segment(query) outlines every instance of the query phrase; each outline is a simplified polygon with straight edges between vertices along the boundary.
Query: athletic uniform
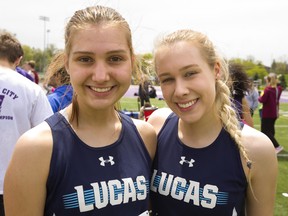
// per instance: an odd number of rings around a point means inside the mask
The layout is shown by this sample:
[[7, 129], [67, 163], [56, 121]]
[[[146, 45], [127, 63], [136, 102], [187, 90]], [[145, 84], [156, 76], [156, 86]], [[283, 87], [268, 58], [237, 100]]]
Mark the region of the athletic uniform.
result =
[[151, 198], [153, 210], [153, 215], [178, 216], [188, 215], [191, 216], [204, 216], [208, 215], [219, 216], [240, 216], [244, 215], [244, 205], [247, 183], [244, 171], [242, 165], [239, 151], [235, 143], [227, 132], [223, 128], [215, 141], [210, 145], [206, 147], [197, 149], [188, 147], [181, 142], [178, 136], [178, 118], [173, 112], [165, 122], [158, 136], [158, 147], [154, 163], [154, 169], [150, 187], [151, 191]]
[[109, 146], [96, 148], [90, 147], [79, 139], [64, 116], [58, 112], [46, 120], [51, 127], [53, 138], [53, 150], [47, 184], [47, 195], [45, 207], [45, 216], [88, 215], [95, 215], [99, 216], [104, 215], [118, 215], [133, 216], [138, 215], [144, 212], [148, 209], [149, 199], [149, 189], [151, 173], [151, 159], [136, 127], [130, 118], [124, 114], [119, 113], [122, 121], [122, 129], [118, 140]]

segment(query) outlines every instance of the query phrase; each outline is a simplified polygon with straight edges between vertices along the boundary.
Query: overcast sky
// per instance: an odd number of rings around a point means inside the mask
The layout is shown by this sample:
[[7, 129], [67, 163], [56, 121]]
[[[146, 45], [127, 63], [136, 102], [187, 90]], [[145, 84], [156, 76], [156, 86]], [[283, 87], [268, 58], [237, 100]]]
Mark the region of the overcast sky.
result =
[[64, 29], [68, 19], [72, 16], [75, 11], [92, 5], [98, 4], [112, 7], [120, 12], [130, 25], [133, 35], [133, 42], [136, 53], [144, 53], [151, 52], [153, 48], [154, 39], [161, 34], [182, 28], [190, 28], [207, 34], [217, 47], [226, 57], [231, 58], [239, 57], [245, 59], [250, 56], [268, 66], [270, 66], [273, 59], [288, 62], [288, 0], [171, 0], [54, 0], [1, 0], [0, 5], [0, 29], [5, 29], [10, 32], [15, 34], [21, 43], [31, 47], [44, 49], [44, 21], [39, 19], [40, 16], [50, 17], [46, 24], [46, 43], [53, 44], [58, 48], [64, 48]]

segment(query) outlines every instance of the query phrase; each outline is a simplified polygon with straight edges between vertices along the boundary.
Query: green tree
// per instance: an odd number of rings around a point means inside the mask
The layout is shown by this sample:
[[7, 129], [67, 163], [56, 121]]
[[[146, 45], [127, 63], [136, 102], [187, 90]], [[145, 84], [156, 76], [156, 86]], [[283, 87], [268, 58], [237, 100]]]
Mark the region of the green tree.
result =
[[285, 89], [286, 89], [287, 85], [285, 78], [285, 76], [281, 74], [282, 75], [277, 76], [280, 77], [278, 79], [281, 86]]
[[241, 59], [237, 58], [238, 59], [232, 59], [229, 61], [234, 62], [235, 62], [242, 65], [246, 72], [248, 76], [254, 78], [254, 80], [262, 79], [269, 74], [265, 67], [261, 62], [255, 62], [251, 56], [250, 59], [246, 60]]

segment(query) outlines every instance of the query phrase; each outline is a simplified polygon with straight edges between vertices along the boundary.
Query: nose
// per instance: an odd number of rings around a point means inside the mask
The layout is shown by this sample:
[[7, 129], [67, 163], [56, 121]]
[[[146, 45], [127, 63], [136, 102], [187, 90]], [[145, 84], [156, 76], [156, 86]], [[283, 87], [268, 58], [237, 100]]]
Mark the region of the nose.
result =
[[176, 80], [175, 83], [175, 88], [174, 95], [177, 97], [182, 97], [188, 94], [189, 93], [189, 89], [186, 87], [185, 83], [180, 80]]
[[102, 82], [108, 81], [110, 79], [109, 74], [109, 67], [105, 62], [99, 61], [97, 62], [96, 62], [93, 68], [93, 72], [92, 79], [93, 81], [101, 83]]

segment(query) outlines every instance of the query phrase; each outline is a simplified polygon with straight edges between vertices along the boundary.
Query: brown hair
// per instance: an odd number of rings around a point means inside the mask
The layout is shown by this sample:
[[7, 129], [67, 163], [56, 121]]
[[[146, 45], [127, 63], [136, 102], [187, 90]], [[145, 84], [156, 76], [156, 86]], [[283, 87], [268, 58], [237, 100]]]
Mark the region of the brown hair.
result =
[[17, 59], [24, 55], [24, 52], [20, 43], [14, 36], [7, 32], [3, 31], [1, 31], [0, 34], [0, 59], [5, 59], [9, 61], [9, 63], [15, 63]]
[[[66, 85], [70, 84], [70, 77], [65, 68], [65, 63], [64, 61], [65, 57], [64, 52], [60, 52], [56, 54], [55, 54], [52, 59], [50, 64], [49, 64], [45, 74], [45, 80], [44, 82], [49, 85], [51, 85], [56, 88], [57, 87], [58, 87], [61, 85]], [[57, 78], [57, 82], [52, 81]]]

